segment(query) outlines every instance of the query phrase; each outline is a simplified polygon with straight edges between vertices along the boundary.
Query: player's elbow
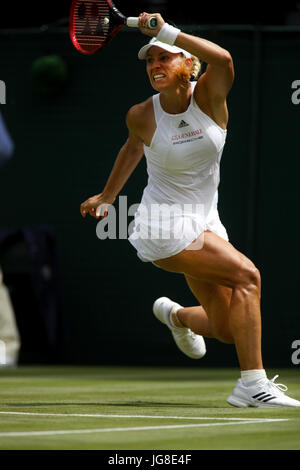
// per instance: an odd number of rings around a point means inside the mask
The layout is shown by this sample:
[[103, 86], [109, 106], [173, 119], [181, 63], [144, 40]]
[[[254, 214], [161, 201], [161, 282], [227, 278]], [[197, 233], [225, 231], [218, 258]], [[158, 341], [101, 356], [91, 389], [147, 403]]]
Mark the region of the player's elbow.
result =
[[215, 57], [215, 60], [210, 63], [212, 65], [226, 69], [233, 69], [233, 60], [231, 54], [226, 50], [222, 48], [221, 47]]
[[222, 65], [225, 67], [232, 67], [233, 65], [233, 60], [231, 55], [228, 50], [223, 49], [221, 59]]

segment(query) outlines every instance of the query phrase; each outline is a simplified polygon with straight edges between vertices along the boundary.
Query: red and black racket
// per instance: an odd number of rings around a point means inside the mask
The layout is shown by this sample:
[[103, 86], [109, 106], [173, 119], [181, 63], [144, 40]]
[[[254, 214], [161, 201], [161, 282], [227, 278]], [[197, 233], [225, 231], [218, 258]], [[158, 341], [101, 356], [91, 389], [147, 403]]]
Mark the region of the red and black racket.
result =
[[[126, 25], [130, 27], [138, 27], [138, 17], [125, 17], [115, 6], [111, 0], [73, 0], [71, 5], [70, 16], [70, 22], [69, 27], [71, 40], [76, 49], [85, 54], [92, 54], [106, 45], [117, 33], [120, 29]], [[153, 16], [149, 21], [149, 27], [154, 29], [157, 25], [157, 19]]]

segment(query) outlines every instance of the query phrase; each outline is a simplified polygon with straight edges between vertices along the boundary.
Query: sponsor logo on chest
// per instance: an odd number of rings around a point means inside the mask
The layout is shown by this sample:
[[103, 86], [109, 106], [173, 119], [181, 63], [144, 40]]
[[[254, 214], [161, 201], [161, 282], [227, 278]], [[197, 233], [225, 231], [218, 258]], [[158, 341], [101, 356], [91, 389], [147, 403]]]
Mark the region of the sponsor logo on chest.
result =
[[[172, 135], [171, 140], [173, 145], [180, 144], [188, 143], [197, 140], [201, 139], [204, 137], [203, 132], [201, 128], [193, 130], [183, 132], [176, 134]], [[185, 122], [183, 121], [182, 120], [179, 126], [179, 127], [183, 127], [190, 126], [187, 124], [181, 125], [182, 122]]]

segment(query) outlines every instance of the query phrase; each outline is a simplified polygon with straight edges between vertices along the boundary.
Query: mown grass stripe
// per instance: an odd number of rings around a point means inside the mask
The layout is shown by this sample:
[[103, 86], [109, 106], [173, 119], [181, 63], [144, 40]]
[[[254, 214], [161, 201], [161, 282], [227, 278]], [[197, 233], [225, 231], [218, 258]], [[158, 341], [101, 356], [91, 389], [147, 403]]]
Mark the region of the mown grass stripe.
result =
[[[151, 426], [125, 427], [90, 429], [84, 429], [62, 430], [35, 431], [5, 432], [0, 432], [0, 437], [21, 437], [42, 436], [46, 436], [68, 434], [81, 434], [100, 433], [119, 432], [142, 431], [160, 430], [167, 429], [195, 428], [198, 427], [224, 426], [228, 425], [249, 424], [265, 423], [271, 420], [265, 419], [258, 419], [254, 421], [253, 420], [233, 422], [226, 422], [189, 424], [175, 425]], [[274, 419], [272, 421], [288, 421], [285, 419]]]
[[288, 419], [263, 418], [229, 417], [192, 417], [188, 416], [148, 415], [140, 415], [106, 414], [96, 414], [74, 413], [56, 413], [34, 412], [30, 412], [0, 411], [0, 414], [16, 415], [41, 416], [66, 417], [73, 417], [96, 418], [128, 418], [161, 419], [167, 419], [190, 420], [214, 420], [237, 421], [245, 421], [250, 422], [263, 421], [287, 421]]

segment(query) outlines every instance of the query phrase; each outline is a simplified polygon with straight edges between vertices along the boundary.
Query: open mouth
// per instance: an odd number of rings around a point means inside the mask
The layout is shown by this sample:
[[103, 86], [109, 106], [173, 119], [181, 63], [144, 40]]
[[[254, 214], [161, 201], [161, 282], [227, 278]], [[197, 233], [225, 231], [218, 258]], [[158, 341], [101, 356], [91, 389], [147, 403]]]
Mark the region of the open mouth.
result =
[[166, 75], [162, 74], [157, 74], [153, 76], [153, 80], [156, 81], [160, 80], [166, 77]]

